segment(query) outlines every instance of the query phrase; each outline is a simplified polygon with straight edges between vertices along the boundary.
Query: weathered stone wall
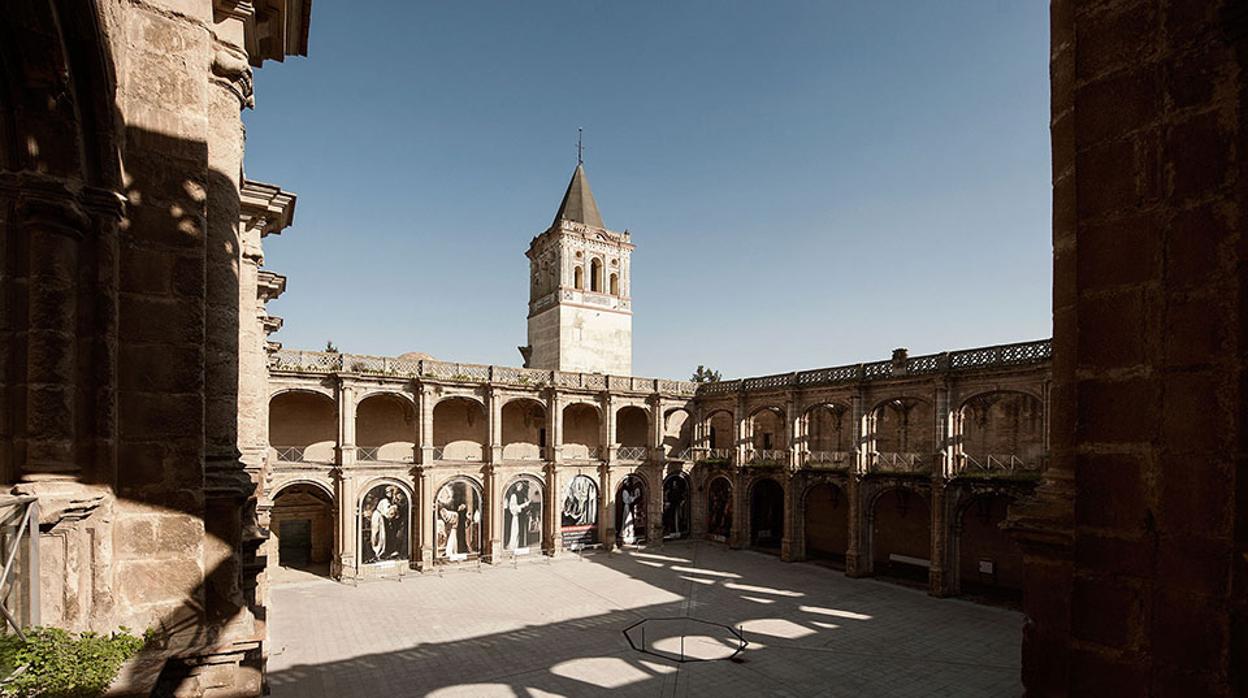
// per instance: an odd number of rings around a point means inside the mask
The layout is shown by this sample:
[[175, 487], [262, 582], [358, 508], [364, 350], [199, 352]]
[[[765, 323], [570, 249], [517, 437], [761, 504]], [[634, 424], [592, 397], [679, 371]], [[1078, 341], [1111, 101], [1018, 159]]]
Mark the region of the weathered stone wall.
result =
[[326, 396], [309, 392], [293, 391], [277, 395], [270, 401], [268, 438], [275, 448], [296, 447], [304, 449], [304, 459], [310, 462], [334, 462], [338, 433], [338, 416], [335, 402]]
[[400, 461], [413, 459], [417, 428], [414, 405], [403, 398], [388, 393], [367, 397], [356, 406], [356, 445], [365, 448], [378, 448], [379, 459]]
[[446, 459], [483, 461], [484, 445], [488, 439], [488, 426], [485, 411], [480, 403], [468, 398], [452, 397], [441, 400], [433, 409], [433, 446], [444, 449]]
[[1248, 477], [1245, 389], [1245, 222], [1248, 115], [1248, 12], [1239, 1], [1053, 0], [1051, 42], [1053, 177], [1054, 319], [1051, 468], [1037, 499], [1011, 516], [1026, 554], [1024, 682], [1030, 694], [1241, 695], [1248, 691]]

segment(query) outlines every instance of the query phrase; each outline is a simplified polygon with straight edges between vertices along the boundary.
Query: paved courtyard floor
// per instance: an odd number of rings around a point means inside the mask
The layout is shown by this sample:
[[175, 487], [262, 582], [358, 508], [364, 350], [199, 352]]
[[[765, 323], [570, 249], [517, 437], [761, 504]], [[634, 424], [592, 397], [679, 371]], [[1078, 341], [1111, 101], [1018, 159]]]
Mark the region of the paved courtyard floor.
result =
[[[574, 696], [603, 694], [649, 696], [1018, 696], [1022, 616], [1018, 612], [952, 599], [934, 599], [919, 591], [869, 579], [856, 580], [816, 565], [783, 563], [773, 556], [692, 542], [651, 550], [525, 562], [515, 565], [363, 583], [353, 588], [320, 578], [285, 574], [272, 591], [270, 679], [274, 697], [397, 696]], [[685, 663], [633, 650], [622, 631], [643, 618], [692, 617], [741, 628], [750, 645], [736, 659]], [[648, 625], [647, 647], [677, 655], [683, 633], [687, 652], [719, 657], [732, 652], [727, 630], [668, 621]]]

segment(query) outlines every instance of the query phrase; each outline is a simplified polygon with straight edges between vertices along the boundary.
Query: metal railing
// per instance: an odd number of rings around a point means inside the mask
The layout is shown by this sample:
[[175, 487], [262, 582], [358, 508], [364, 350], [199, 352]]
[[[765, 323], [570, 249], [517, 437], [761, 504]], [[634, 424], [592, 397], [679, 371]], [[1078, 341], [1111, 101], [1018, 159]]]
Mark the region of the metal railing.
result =
[[0, 612], [6, 625], [22, 640], [27, 639], [22, 629], [40, 625], [39, 545], [38, 531], [39, 519], [37, 498], [33, 496], [0, 495], [0, 555], [5, 562], [0, 577]]
[[620, 446], [617, 450], [617, 459], [621, 461], [643, 461], [647, 459], [649, 449], [644, 446]]
[[920, 453], [908, 452], [873, 452], [870, 456], [869, 464], [871, 472], [902, 473], [921, 473], [930, 472], [930, 464]]
[[844, 451], [827, 451], [818, 450], [806, 452], [804, 459], [806, 466], [815, 469], [844, 469], [849, 467], [852, 462], [852, 453]]
[[761, 465], [765, 466], [786, 465], [789, 460], [789, 451], [785, 450], [771, 449], [750, 449], [746, 455], [746, 463], [752, 465]]
[[362, 462], [375, 462], [379, 460], [379, 447], [356, 447], [356, 460]]
[[581, 444], [569, 444], [565, 443], [563, 446], [563, 459], [566, 461], [598, 461], [602, 460], [605, 449], [599, 446], [588, 446]]
[[305, 448], [296, 446], [272, 446], [276, 453], [276, 460], [280, 462], [305, 462]]
[[1039, 473], [1043, 468], [1043, 461], [1038, 459], [1026, 460], [1014, 454], [991, 454], [976, 456], [962, 452], [958, 457], [956, 471], [958, 475], [1011, 475]]
[[703, 461], [715, 463], [730, 463], [733, 457], [733, 449], [729, 448], [711, 448], [709, 449], [702, 449], [704, 453]]

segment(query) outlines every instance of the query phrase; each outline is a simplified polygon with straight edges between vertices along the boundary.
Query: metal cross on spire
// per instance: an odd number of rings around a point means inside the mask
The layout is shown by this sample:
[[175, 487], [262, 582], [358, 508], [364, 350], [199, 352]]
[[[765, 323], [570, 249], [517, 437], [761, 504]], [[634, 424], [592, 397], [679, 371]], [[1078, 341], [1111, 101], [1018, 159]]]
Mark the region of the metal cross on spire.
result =
[[578, 166], [583, 165], [583, 152], [584, 148], [583, 143], [583, 128], [578, 128], [578, 137], [577, 150]]

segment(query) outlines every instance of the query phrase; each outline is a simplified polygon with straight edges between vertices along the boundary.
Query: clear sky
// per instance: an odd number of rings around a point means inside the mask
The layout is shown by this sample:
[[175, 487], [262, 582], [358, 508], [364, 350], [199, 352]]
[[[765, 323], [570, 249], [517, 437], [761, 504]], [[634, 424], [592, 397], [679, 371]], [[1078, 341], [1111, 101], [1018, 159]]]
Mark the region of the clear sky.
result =
[[883, 359], [901, 345], [915, 354], [1046, 337], [1051, 334], [1050, 160], [1048, 146], [1048, 4], [1032, 0], [932, 1], [841, 0], [411, 0], [365, 3], [316, 0], [308, 56], [257, 70], [257, 110], [247, 113], [247, 175], [298, 193], [295, 222], [282, 236], [266, 238], [266, 267], [289, 277], [287, 292], [269, 308], [286, 321], [276, 338], [291, 348], [321, 349], [330, 338], [344, 352], [390, 355], [419, 350], [447, 360], [518, 365], [526, 335], [528, 242], [550, 223], [575, 164], [576, 128], [585, 128], [587, 174], [608, 228], [631, 231], [635, 374], [686, 379], [698, 363], [718, 368], [728, 378]]

